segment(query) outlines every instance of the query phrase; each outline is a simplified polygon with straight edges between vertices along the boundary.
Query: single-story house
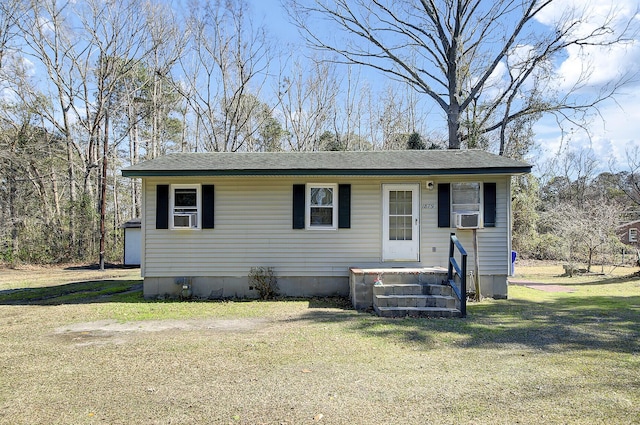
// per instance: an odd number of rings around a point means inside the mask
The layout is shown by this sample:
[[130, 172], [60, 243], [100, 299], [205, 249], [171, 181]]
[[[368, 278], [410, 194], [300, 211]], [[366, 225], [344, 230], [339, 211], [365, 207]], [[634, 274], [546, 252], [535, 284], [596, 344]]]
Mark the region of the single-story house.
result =
[[174, 153], [123, 169], [122, 176], [142, 179], [143, 201], [141, 267], [145, 297], [179, 296], [182, 283], [189, 281], [194, 296], [257, 297], [256, 291], [249, 287], [248, 275], [252, 267], [273, 267], [281, 294], [292, 296], [316, 296], [347, 295], [349, 291], [349, 272], [351, 268], [417, 268], [431, 266], [447, 267], [450, 235], [455, 232], [473, 260], [472, 229], [477, 229], [482, 295], [498, 298], [507, 298], [507, 280], [511, 264], [511, 176], [531, 172], [530, 164], [478, 150], [230, 153]]
[[636, 220], [621, 225], [615, 230], [621, 242], [627, 245], [631, 246], [635, 248], [640, 248], [640, 220]]
[[632, 259], [634, 263], [640, 265], [640, 220], [630, 221], [617, 227], [616, 232], [621, 242], [627, 246], [622, 252], [622, 261], [624, 264], [626, 254], [629, 253], [630, 255], [629, 259]]

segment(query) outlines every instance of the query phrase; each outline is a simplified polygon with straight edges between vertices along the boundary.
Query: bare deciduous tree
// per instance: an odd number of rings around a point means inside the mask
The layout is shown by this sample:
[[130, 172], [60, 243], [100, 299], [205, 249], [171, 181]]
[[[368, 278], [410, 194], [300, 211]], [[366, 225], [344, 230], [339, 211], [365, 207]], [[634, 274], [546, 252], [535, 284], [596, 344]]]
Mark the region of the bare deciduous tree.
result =
[[[88, 95], [80, 100], [84, 103], [87, 119], [85, 129], [89, 136], [88, 158], [95, 158], [101, 171], [98, 180], [99, 184], [98, 209], [100, 214], [99, 225], [99, 266], [102, 271], [105, 266], [107, 191], [108, 182], [109, 158], [114, 150], [110, 146], [113, 135], [110, 117], [114, 114], [113, 110], [119, 107], [114, 100], [123, 80], [136, 70], [139, 62], [153, 52], [157, 52], [154, 41], [147, 43], [147, 11], [143, 9], [143, 2], [137, 0], [103, 1], [92, 1], [85, 2], [85, 7], [80, 12], [79, 16], [83, 22], [84, 32], [88, 37], [89, 46], [95, 53], [97, 64], [81, 68], [85, 71], [90, 71], [83, 78], [84, 93], [92, 93], [96, 101], [91, 102]], [[154, 73], [153, 85], [154, 92], [156, 88], [156, 73]], [[97, 149], [102, 140], [102, 153]], [[121, 139], [112, 143], [116, 148]], [[111, 180], [115, 181], [115, 176], [111, 176]], [[132, 98], [130, 94], [124, 97]], [[112, 201], [118, 201], [115, 196]]]
[[578, 205], [565, 202], [557, 205], [550, 211], [545, 214], [544, 220], [551, 224], [552, 231], [560, 237], [561, 245], [566, 260], [571, 265], [578, 259], [585, 260], [587, 264], [587, 271], [590, 272], [596, 256], [602, 250], [609, 252], [615, 252], [610, 248], [621, 244], [615, 230], [620, 222], [623, 211], [618, 204], [609, 202], [605, 199], [590, 199]]
[[19, 23], [24, 12], [21, 0], [5, 0], [0, 5], [0, 70], [2, 70], [5, 58], [12, 51], [12, 41], [19, 37]]
[[[29, 56], [46, 75], [45, 93], [51, 100], [51, 104], [45, 104], [39, 111], [44, 127], [60, 135], [66, 146], [68, 212], [67, 216], [70, 247], [68, 251], [72, 258], [80, 258], [95, 250], [95, 234], [102, 234], [100, 245], [104, 244], [104, 231], [98, 232], [98, 224], [95, 219], [95, 211], [105, 212], [108, 158], [114, 151], [108, 147], [113, 134], [108, 116], [116, 106], [113, 97], [120, 82], [154, 46], [147, 38], [144, 2], [136, 0], [91, 1], [76, 3], [63, 3], [48, 1], [31, 1], [29, 11], [20, 22]], [[100, 250], [102, 264], [105, 250], [103, 246]], [[105, 223], [103, 216], [99, 224]]]
[[[476, 0], [372, 0], [289, 0], [287, 9], [311, 46], [338, 55], [340, 62], [373, 68], [396, 80], [408, 82], [417, 91], [429, 97], [443, 112], [446, 118], [449, 148], [459, 149], [470, 136], [501, 130], [500, 153], [506, 150], [505, 128], [509, 123], [526, 116], [555, 112], [580, 124], [580, 116], [615, 94], [620, 87], [637, 75], [636, 69], [616, 75], [603, 89], [589, 96], [582, 96], [594, 68], [586, 62], [568, 87], [558, 88], [548, 70], [571, 49], [585, 50], [594, 46], [608, 47], [626, 43], [639, 30], [635, 12], [612, 9], [603, 16], [597, 16], [587, 5], [567, 7], [559, 15], [550, 13], [559, 0], [498, 0], [494, 1]], [[473, 132], [465, 133], [462, 124], [464, 111], [479, 105], [474, 116]], [[336, 30], [340, 31], [345, 38], [336, 37]]]
[[283, 74], [280, 79], [280, 86], [277, 92], [279, 108], [281, 112], [287, 143], [291, 150], [300, 151], [314, 151], [321, 150], [320, 139], [323, 133], [330, 130], [336, 111], [336, 96], [340, 84], [334, 66], [326, 62], [314, 61], [308, 68], [298, 61], [292, 65], [289, 75]]
[[244, 1], [228, 2], [217, 0], [205, 4], [193, 3], [188, 18], [188, 29], [190, 37], [190, 52], [180, 56], [180, 64], [185, 77], [177, 85], [195, 115], [196, 125], [196, 145], [210, 151], [236, 151], [246, 149], [245, 142], [246, 137], [255, 137], [258, 133], [262, 123], [252, 119], [261, 115], [263, 105], [259, 102], [251, 102], [251, 96], [257, 98], [266, 81], [270, 58], [270, 45], [263, 27], [255, 28]]

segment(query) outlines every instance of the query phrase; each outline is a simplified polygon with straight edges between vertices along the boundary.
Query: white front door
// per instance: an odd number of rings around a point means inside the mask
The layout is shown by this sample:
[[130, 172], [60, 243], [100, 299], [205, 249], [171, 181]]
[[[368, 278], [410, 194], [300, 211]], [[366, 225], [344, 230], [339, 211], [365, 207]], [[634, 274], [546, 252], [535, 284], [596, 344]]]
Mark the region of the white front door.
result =
[[383, 261], [419, 261], [419, 188], [419, 184], [384, 184], [383, 189], [383, 227], [382, 256]]

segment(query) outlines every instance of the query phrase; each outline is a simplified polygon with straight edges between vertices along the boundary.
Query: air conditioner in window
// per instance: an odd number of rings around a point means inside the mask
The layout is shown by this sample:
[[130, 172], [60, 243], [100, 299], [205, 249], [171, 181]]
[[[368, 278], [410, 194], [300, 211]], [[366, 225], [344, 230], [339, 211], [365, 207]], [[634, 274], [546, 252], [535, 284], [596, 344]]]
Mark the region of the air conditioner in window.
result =
[[198, 228], [197, 217], [197, 213], [193, 213], [177, 213], [173, 215], [174, 223], [174, 228]]
[[455, 214], [455, 222], [456, 228], [461, 229], [475, 229], [479, 228], [480, 224], [480, 212], [462, 212]]

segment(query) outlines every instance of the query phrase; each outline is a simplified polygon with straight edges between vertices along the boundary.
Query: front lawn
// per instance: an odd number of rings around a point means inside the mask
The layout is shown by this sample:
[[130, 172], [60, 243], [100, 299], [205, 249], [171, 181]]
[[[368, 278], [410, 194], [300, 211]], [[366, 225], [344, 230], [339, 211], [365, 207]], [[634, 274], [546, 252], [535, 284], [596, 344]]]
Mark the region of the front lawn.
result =
[[510, 286], [510, 300], [470, 303], [467, 319], [385, 319], [351, 310], [344, 299], [211, 302], [143, 301], [135, 271], [107, 272], [103, 281], [95, 271], [77, 271], [71, 276], [53, 268], [47, 273], [0, 271], [0, 424], [56, 423], [161, 424], [293, 424], [316, 423], [339, 424], [581, 424], [640, 423], [640, 280], [603, 277], [599, 280], [569, 284], [575, 292], [547, 292], [522, 286]]

